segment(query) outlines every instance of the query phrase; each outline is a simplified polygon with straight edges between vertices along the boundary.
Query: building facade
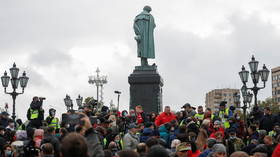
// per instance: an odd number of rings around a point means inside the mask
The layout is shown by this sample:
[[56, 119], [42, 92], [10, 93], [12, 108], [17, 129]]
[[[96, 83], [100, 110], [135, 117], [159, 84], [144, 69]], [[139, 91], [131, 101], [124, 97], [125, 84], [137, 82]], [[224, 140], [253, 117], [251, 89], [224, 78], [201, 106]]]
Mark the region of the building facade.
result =
[[227, 107], [232, 106], [234, 106], [234, 101], [233, 97], [234, 93], [239, 93], [239, 89], [234, 89], [226, 88], [224, 89], [215, 89], [211, 91], [206, 94], [206, 98], [205, 103], [207, 108], [211, 108], [213, 112], [214, 111], [218, 110], [220, 102], [223, 101], [227, 101]]
[[280, 106], [280, 66], [275, 68], [274, 68], [271, 70], [272, 74], [271, 73], [272, 81], [272, 96], [273, 100], [279, 104]]

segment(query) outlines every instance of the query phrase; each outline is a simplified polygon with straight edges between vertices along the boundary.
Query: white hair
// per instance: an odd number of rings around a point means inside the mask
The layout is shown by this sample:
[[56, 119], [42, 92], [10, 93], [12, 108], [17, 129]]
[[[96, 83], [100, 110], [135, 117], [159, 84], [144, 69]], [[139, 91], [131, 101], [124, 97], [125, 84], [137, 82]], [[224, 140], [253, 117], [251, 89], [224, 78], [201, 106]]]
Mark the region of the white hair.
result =
[[171, 148], [175, 148], [182, 142], [178, 139], [174, 139], [171, 143]]

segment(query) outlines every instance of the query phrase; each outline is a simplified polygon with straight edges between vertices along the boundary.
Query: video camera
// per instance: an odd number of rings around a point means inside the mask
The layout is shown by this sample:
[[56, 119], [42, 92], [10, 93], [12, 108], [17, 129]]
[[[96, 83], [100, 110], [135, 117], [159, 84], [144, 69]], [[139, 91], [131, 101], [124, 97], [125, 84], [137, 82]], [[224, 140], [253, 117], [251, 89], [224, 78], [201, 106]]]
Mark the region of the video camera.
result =
[[39, 97], [35, 96], [35, 98], [34, 96], [30, 105], [31, 109], [35, 109], [33, 110], [37, 109], [38, 109], [38, 110], [42, 108], [43, 102], [43, 100], [47, 99], [44, 97]]
[[41, 97], [35, 96], [33, 97], [33, 101], [37, 102], [35, 101], [42, 101], [47, 99], [45, 97]]
[[39, 97], [38, 99], [42, 101], [42, 100], [46, 100], [46, 98], [44, 97]]

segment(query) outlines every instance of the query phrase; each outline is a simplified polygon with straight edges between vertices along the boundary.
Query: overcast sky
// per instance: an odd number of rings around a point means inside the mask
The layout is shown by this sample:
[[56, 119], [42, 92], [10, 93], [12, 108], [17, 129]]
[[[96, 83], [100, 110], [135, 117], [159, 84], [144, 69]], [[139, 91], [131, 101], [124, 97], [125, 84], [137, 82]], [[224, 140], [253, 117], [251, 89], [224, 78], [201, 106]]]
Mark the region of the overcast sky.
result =
[[[51, 107], [56, 108], [60, 113], [65, 111], [63, 99], [67, 93], [75, 100], [79, 93], [84, 97], [96, 95], [96, 87], [88, 84], [88, 76], [95, 74], [96, 67], [100, 67], [101, 73], [108, 76], [108, 83], [104, 87], [104, 103], [109, 104], [110, 100], [117, 102], [114, 90], [122, 91], [120, 102], [122, 109], [127, 109], [129, 102], [129, 91], [128, 76], [140, 62], [136, 54], [136, 43], [134, 39], [133, 22], [134, 17], [142, 11], [143, 6], [148, 5], [152, 7], [152, 14], [155, 18], [156, 26], [154, 34], [155, 40], [156, 60], [149, 60], [150, 65], [155, 62], [158, 66], [158, 70], [164, 80], [163, 95], [163, 105], [172, 105], [173, 110], [178, 110], [184, 103], [188, 102], [194, 105], [204, 105], [206, 92], [216, 88], [240, 88], [241, 84], [238, 74], [243, 64], [247, 66], [253, 53], [260, 62], [260, 66], [265, 63], [269, 69], [280, 65], [280, 1], [276, 0], [265, 1], [255, 0], [199, 0], [176, 0], [172, 1], [156, 0], [55, 0], [40, 1], [36, 0], [14, 1], [0, 0], [0, 71], [1, 75], [16, 62], [21, 71], [25, 70], [30, 78], [25, 94], [17, 97], [16, 106], [16, 112], [21, 118], [25, 118], [26, 111], [34, 95], [47, 97], [44, 104], [46, 111]], [[260, 91], [259, 95], [261, 99], [271, 96], [271, 80], [267, 82], [268, 88]], [[11, 96], [0, 93], [0, 106], [3, 107], [5, 102], [12, 104]]]

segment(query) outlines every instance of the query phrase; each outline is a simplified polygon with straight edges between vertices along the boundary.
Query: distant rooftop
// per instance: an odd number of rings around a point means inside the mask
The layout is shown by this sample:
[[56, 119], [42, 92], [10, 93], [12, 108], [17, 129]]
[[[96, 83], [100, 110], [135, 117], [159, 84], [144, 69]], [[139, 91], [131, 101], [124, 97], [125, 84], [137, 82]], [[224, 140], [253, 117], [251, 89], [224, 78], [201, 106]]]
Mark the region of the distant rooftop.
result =
[[279, 72], [280, 70], [280, 66], [276, 67], [271, 69], [272, 73]]

